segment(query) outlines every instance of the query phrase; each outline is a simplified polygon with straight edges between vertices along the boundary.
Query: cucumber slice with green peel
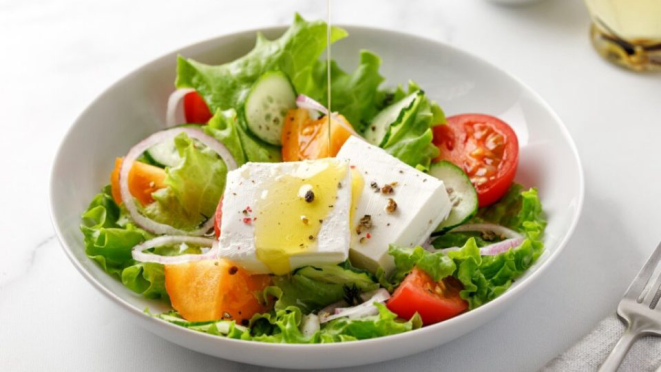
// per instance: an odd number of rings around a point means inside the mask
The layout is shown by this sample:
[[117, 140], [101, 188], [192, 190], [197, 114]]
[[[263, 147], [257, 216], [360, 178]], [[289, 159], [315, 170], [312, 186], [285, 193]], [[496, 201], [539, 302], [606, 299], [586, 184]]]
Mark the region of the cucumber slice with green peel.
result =
[[178, 150], [175, 144], [174, 139], [162, 142], [161, 142], [154, 145], [144, 152], [145, 156], [147, 157], [156, 164], [165, 167], [174, 167], [180, 164], [183, 160], [179, 154]]
[[432, 236], [440, 235], [450, 230], [455, 227], [464, 223], [474, 217], [478, 209], [478, 199], [476, 190], [465, 172], [458, 166], [448, 161], [440, 161], [431, 165], [429, 174], [443, 181], [452, 204], [452, 208], [448, 217], [437, 227]]
[[390, 126], [397, 121], [402, 111], [410, 106], [420, 93], [420, 91], [413, 92], [404, 98], [396, 102], [385, 108], [375, 116], [370, 126], [365, 130], [364, 135], [365, 139], [371, 144], [377, 146], [381, 146], [385, 145]]
[[244, 114], [248, 128], [256, 136], [260, 139], [270, 144], [277, 145], [281, 145], [281, 133], [287, 111], [296, 107], [296, 93], [289, 79], [283, 72], [277, 71], [271, 71], [264, 74], [256, 81], [248, 95], [244, 107]]
[[[143, 156], [153, 165], [158, 166], [163, 168], [168, 167], [174, 167], [180, 164], [182, 160], [175, 145], [174, 139], [156, 144], [144, 152]], [[187, 128], [185, 127], [201, 128], [201, 126], [197, 124], [181, 124], [172, 128]]]

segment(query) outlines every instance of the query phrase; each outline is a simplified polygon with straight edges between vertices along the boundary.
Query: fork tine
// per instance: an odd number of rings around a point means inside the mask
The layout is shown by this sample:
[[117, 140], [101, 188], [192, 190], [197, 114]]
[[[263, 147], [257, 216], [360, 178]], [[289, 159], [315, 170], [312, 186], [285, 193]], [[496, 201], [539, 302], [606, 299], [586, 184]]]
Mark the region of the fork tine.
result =
[[624, 297], [638, 302], [640, 303], [639, 298], [646, 286], [655, 270], [656, 267], [661, 259], [661, 243], [660, 243], [645, 264], [629, 287], [625, 293]]
[[659, 301], [659, 297], [661, 294], [661, 272], [657, 277], [653, 285], [649, 289], [648, 293], [646, 294], [645, 305], [649, 304], [649, 309], [654, 309], [657, 305]]

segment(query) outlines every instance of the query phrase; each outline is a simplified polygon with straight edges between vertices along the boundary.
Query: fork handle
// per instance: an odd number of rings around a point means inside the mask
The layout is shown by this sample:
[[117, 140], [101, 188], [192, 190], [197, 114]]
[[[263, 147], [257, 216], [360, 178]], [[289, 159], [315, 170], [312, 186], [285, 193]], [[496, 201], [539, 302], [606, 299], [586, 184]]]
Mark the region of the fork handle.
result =
[[618, 368], [624, 359], [627, 353], [640, 334], [637, 330], [635, 331], [629, 326], [606, 359], [599, 369], [599, 372], [616, 372]]

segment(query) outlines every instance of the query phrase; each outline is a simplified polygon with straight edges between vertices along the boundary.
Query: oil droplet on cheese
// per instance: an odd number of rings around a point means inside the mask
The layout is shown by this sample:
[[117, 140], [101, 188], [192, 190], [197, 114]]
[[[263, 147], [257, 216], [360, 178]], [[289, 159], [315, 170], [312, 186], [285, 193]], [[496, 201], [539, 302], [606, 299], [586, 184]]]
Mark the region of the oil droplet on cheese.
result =
[[[312, 252], [317, 249], [317, 239], [323, 223], [330, 213], [336, 201], [338, 185], [346, 176], [348, 167], [346, 163], [328, 159], [310, 163], [310, 167], [305, 173], [305, 177], [290, 174], [279, 176], [265, 187], [265, 192], [256, 202], [257, 217], [254, 222], [255, 230], [256, 257], [262, 262], [276, 275], [285, 275], [291, 271], [289, 260], [290, 256]], [[299, 194], [302, 188], [309, 190], [315, 194], [313, 200], [308, 201]]]

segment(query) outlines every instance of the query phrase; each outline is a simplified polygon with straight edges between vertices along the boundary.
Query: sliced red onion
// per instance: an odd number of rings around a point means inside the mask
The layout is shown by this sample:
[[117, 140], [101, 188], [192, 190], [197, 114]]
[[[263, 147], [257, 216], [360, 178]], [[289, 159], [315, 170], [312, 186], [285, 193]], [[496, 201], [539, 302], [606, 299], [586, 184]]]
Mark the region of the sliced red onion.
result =
[[[219, 250], [215, 239], [187, 236], [162, 236], [147, 241], [135, 246], [132, 251], [132, 256], [134, 260], [141, 262], [148, 262], [164, 264], [177, 264], [212, 259], [217, 259], [219, 256]], [[178, 243], [195, 244], [195, 245], [211, 247], [207, 252], [200, 254], [187, 254], [176, 256], [162, 256], [143, 252], [148, 249]]]
[[[485, 256], [496, 255], [507, 251], [510, 249], [515, 248], [522, 244], [525, 239], [522, 236], [517, 238], [512, 238], [508, 239], [480, 248], [480, 255]], [[460, 247], [451, 247], [449, 248], [441, 249], [441, 252], [446, 253], [453, 251], [457, 251], [461, 249]]]
[[317, 118], [319, 116], [318, 113], [322, 113], [323, 114], [328, 115], [328, 109], [320, 103], [309, 97], [300, 93], [296, 100], [297, 107], [310, 111], [311, 117]]
[[206, 234], [213, 226], [214, 221], [211, 217], [201, 228], [191, 231], [181, 230], [166, 224], [160, 223], [149, 218], [139, 213], [138, 208], [133, 197], [130, 192], [128, 182], [128, 176], [133, 164], [142, 153], [154, 145], [173, 138], [182, 133], [186, 133], [191, 138], [196, 139], [216, 152], [225, 163], [229, 172], [237, 168], [236, 162], [227, 148], [220, 142], [196, 128], [175, 128], [156, 133], [146, 138], [131, 149], [122, 162], [120, 170], [119, 180], [121, 199], [136, 224], [146, 230], [155, 234], [200, 236]]
[[313, 336], [316, 332], [320, 330], [320, 324], [319, 317], [314, 314], [310, 314], [306, 315], [303, 315], [301, 321], [300, 330], [304, 337], [309, 337]]
[[[318, 118], [320, 113], [328, 116], [328, 109], [320, 103], [309, 97], [302, 94], [298, 96], [296, 101], [297, 107], [308, 110], [311, 117]], [[355, 136], [362, 139], [355, 131], [353, 127], [344, 120], [340, 119], [337, 112], [334, 112], [330, 114], [332, 120], [339, 125], [346, 129]]]
[[321, 324], [325, 323], [338, 318], [347, 317], [350, 319], [355, 319], [378, 314], [378, 308], [373, 304], [378, 303], [383, 303], [390, 298], [390, 293], [385, 289], [381, 288], [374, 291], [366, 293], [361, 295], [364, 301], [362, 304], [351, 307], [338, 307], [333, 310], [332, 314], [323, 310], [319, 312], [319, 319]]
[[184, 99], [185, 95], [196, 90], [192, 89], [177, 89], [169, 96], [166, 112], [166, 127], [172, 127], [177, 125], [186, 123], [184, 108]]
[[523, 243], [524, 239], [523, 237], [517, 238], [507, 239], [500, 242], [496, 243], [480, 248], [480, 255], [485, 256], [496, 255], [517, 247]]
[[489, 231], [494, 233], [504, 238], [520, 238], [523, 236], [521, 234], [515, 231], [502, 226], [496, 224], [486, 223], [482, 223], [478, 224], [467, 224], [459, 226], [451, 230], [451, 232], [485, 232]]

